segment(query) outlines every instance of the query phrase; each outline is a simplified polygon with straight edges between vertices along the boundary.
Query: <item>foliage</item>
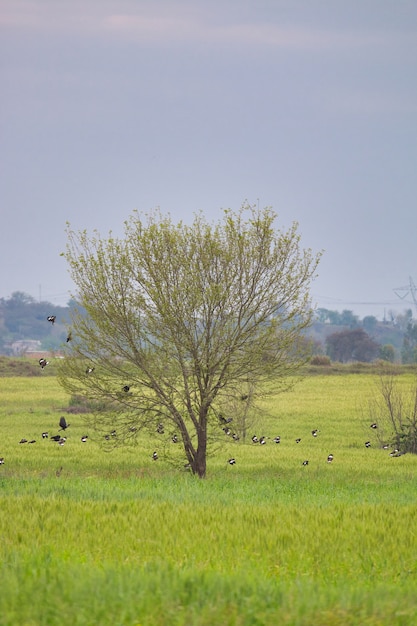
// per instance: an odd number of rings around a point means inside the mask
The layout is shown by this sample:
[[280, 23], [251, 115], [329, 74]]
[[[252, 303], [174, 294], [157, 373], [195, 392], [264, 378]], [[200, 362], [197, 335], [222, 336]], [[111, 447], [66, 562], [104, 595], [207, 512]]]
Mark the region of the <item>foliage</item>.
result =
[[316, 355], [310, 359], [310, 363], [311, 365], [324, 366], [329, 366], [331, 365], [331, 361], [329, 357], [325, 355]]
[[[42, 349], [56, 350], [60, 348], [65, 340], [66, 335], [65, 320], [69, 318], [69, 309], [65, 307], [59, 307], [45, 301], [38, 302], [31, 296], [23, 292], [18, 291], [13, 293], [9, 299], [0, 298], [0, 353], [12, 355], [14, 350], [19, 350], [18, 346], [12, 344], [21, 340], [40, 340]], [[47, 322], [47, 316], [55, 314], [58, 319], [54, 325]], [[25, 343], [20, 350], [25, 352]]]
[[385, 344], [379, 347], [379, 358], [385, 361], [392, 362], [390, 363], [394, 362], [395, 358], [395, 349], [393, 345], [391, 344]]
[[317, 320], [323, 323], [329, 323], [333, 325], [340, 326], [347, 326], [352, 328], [357, 326], [359, 322], [358, 316], [354, 314], [352, 310], [344, 310], [341, 312], [325, 309], [327, 308], [318, 308], [315, 313]]
[[417, 363], [417, 322], [408, 321], [407, 328], [403, 340], [403, 344], [401, 353], [402, 355], [402, 363]]
[[356, 328], [351, 330], [347, 330], [331, 334], [327, 338], [326, 343], [327, 353], [332, 360], [344, 363], [351, 361], [370, 362], [377, 356], [379, 347], [377, 343], [365, 332], [363, 328]]
[[61, 367], [60, 380], [67, 391], [112, 405], [114, 411], [96, 415], [90, 424], [103, 433], [116, 428], [118, 444], [135, 436], [140, 428], [178, 438], [184, 449], [186, 460], [195, 474], [205, 477], [208, 445], [222, 435], [230, 416], [223, 413], [240, 404], [252, 405], [264, 392], [269, 381], [274, 381], [274, 393], [292, 384], [290, 377], [306, 361], [305, 342], [300, 334], [310, 323], [312, 315], [309, 299], [309, 286], [321, 257], [301, 248], [296, 223], [286, 232], [277, 231], [274, 226], [276, 215], [269, 209], [260, 210], [245, 205], [239, 212], [225, 211], [223, 221], [211, 225], [199, 214], [191, 225], [177, 224], [156, 212], [145, 217], [135, 214], [125, 224], [125, 239], [89, 237], [86, 232], [76, 233], [68, 228], [69, 241], [65, 255], [78, 291], [78, 300], [88, 315], [74, 315], [72, 322], [74, 340]]

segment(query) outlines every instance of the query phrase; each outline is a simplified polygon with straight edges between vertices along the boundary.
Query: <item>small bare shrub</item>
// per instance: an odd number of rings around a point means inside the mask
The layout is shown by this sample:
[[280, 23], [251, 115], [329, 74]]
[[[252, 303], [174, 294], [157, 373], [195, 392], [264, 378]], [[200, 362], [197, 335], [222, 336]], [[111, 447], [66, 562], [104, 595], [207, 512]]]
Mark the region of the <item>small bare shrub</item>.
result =
[[410, 453], [417, 454], [417, 380], [407, 389], [401, 388], [399, 379], [390, 373], [389, 375], [381, 375], [375, 397], [371, 400], [369, 405], [371, 421], [376, 425], [375, 430], [380, 445], [389, 444], [402, 453]]

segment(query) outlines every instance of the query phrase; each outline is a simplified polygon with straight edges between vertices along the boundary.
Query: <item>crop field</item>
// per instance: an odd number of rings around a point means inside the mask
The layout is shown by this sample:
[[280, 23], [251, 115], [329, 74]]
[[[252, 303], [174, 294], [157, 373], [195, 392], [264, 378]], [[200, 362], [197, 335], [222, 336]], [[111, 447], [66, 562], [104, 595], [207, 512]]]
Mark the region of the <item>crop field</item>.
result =
[[[392, 456], [379, 446], [367, 412], [369, 394], [374, 393], [377, 377], [370, 373], [308, 376], [290, 392], [265, 400], [256, 425], [245, 442], [226, 438], [209, 459], [207, 479], [194, 478], [183, 466], [179, 445], [168, 445], [155, 437], [140, 434], [135, 445], [105, 452], [93, 432], [88, 432], [82, 415], [65, 413], [69, 400], [53, 376], [0, 378], [0, 493], [0, 626], [214, 626], [285, 625], [310, 626], [412, 626], [417, 624], [417, 455]], [[58, 433], [61, 414], [69, 423], [64, 446], [50, 438]], [[408, 373], [397, 376], [402, 386], [416, 379]], [[251, 443], [252, 434], [266, 437], [266, 445]], [[155, 449], [159, 452], [156, 462], [151, 458]]]

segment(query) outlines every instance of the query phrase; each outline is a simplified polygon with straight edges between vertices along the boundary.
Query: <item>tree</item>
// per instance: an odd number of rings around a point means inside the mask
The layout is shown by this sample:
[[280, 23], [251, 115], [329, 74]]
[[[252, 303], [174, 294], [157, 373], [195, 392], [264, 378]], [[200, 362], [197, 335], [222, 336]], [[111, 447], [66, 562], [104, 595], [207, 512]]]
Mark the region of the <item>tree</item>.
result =
[[326, 345], [327, 353], [333, 361], [338, 361], [344, 363], [351, 361], [371, 362], [378, 354], [379, 346], [362, 328], [354, 328], [356, 329], [347, 330], [331, 334], [326, 338]]
[[211, 225], [200, 215], [195, 216], [191, 225], [177, 223], [155, 211], [145, 217], [136, 212], [125, 223], [125, 239], [119, 240], [110, 235], [105, 240], [96, 232], [90, 237], [86, 231], [76, 233], [67, 225], [68, 241], [65, 256], [78, 292], [76, 298], [82, 310], [73, 312], [71, 326], [74, 339], [68, 346], [68, 357], [62, 361], [59, 379], [68, 392], [90, 398], [95, 404], [112, 409], [94, 414], [90, 424], [101, 432], [117, 431], [117, 443], [125, 443], [143, 428], [176, 435], [182, 443], [186, 459], [194, 474], [205, 477], [209, 441], [226, 431], [224, 410], [235, 402], [253, 402], [268, 388], [276, 392], [290, 386], [292, 376], [306, 360], [299, 334], [311, 323], [312, 315], [309, 299], [309, 288], [321, 256], [301, 247], [297, 223], [285, 232], [274, 230], [275, 214], [270, 210], [245, 206], [238, 212], [226, 210], [222, 221]]
[[401, 353], [402, 358], [402, 362], [408, 364], [413, 363], [417, 363], [417, 323], [414, 323], [410, 320], [407, 325], [407, 328], [403, 338], [403, 343]]

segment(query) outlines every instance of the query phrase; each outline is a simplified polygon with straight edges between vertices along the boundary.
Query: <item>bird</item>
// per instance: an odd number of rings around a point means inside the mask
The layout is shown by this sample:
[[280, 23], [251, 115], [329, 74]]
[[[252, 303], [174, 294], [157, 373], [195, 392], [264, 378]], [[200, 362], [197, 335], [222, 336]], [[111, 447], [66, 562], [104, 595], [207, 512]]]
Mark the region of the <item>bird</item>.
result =
[[232, 436], [232, 438], [236, 441], [238, 441], [240, 439], [237, 433], [233, 433]]
[[227, 427], [224, 427], [223, 430], [224, 431], [226, 435], [231, 435], [232, 433], [231, 429]]
[[61, 436], [59, 435], [58, 435], [51, 436], [50, 440], [57, 442], [61, 439]]
[[81, 442], [86, 442], [88, 438], [88, 436], [86, 435], [81, 437]]
[[236, 462], [235, 458], [230, 458], [228, 461], [229, 464], [232, 465], [236, 464]]
[[94, 370], [96, 368], [92, 367], [87, 367], [86, 371], [84, 372], [87, 374], [91, 374]]
[[313, 437], [317, 437], [318, 433], [318, 429], [313, 429], [311, 432], [311, 433]]
[[42, 438], [45, 439], [49, 437], [49, 433], [46, 431], [44, 432], [42, 432]]
[[4, 464], [5, 462], [4, 457], [1, 457], [0, 460], [0, 465]]
[[266, 438], [263, 436], [262, 436], [259, 441], [260, 445], [265, 445], [266, 443]]
[[70, 331], [69, 330], [66, 340], [67, 343], [71, 341], [72, 339], [72, 332]]
[[47, 321], [51, 323], [52, 325], [54, 324], [56, 320], [56, 316], [55, 315], [51, 315], [47, 317]]
[[164, 434], [164, 427], [163, 423], [159, 423], [157, 427], [157, 429], [156, 429], [159, 434]]
[[230, 418], [226, 418], [221, 414], [219, 414], [219, 419], [220, 423], [224, 424], [228, 424], [232, 422], [233, 420], [233, 418], [229, 417]]
[[247, 395], [249, 394], [245, 394], [241, 396], [241, 400], [243, 401], [247, 400], [249, 396]]
[[60, 430], [65, 430], [71, 425], [67, 423], [65, 417], [63, 416], [61, 416], [59, 422]]
[[39, 364], [42, 369], [43, 369], [50, 363], [44, 358], [40, 358], [39, 360]]
[[389, 449], [389, 445], [387, 444], [385, 444], [381, 447], [385, 450]]
[[280, 438], [281, 440], [280, 436], [276, 436], [273, 440], [276, 444], [279, 444], [280, 442]]
[[398, 457], [402, 455], [403, 454], [399, 449], [396, 448], [390, 453], [390, 457]]
[[371, 443], [372, 442], [368, 441], [366, 442], [365, 443], [365, 447], [369, 448], [371, 447]]
[[19, 444], [22, 444], [27, 443], [27, 439], [23, 438], [19, 441]]
[[112, 430], [111, 433], [110, 433], [112, 437], [116, 437], [117, 435], [116, 430]]
[[372, 423], [372, 425], [371, 423], [370, 428], [375, 429], [379, 428], [378, 427], [376, 422]]
[[125, 393], [129, 392], [130, 388], [130, 386], [129, 385], [125, 385], [124, 387], [123, 385], [123, 390]]
[[333, 454], [329, 454], [327, 458], [327, 462], [330, 463], [332, 462], [334, 458]]
[[254, 443], [258, 443], [259, 441], [257, 436], [255, 435], [253, 435], [252, 438], [252, 442]]
[[56, 470], [56, 475], [58, 478], [61, 474], [63, 469], [62, 465], [60, 468]]
[[28, 441], [28, 444], [32, 444], [36, 443], [36, 440], [33, 439], [33, 440]]
[[156, 451], [154, 451], [152, 455], [152, 458], [155, 462], [158, 458], [158, 455]]
[[66, 441], [66, 437], [61, 437], [58, 442], [58, 444], [62, 446], [64, 445]]
[[302, 463], [303, 466], [307, 466], [309, 463], [309, 461], [308, 460], [304, 460]]
[[177, 443], [178, 442], [178, 438], [177, 435], [174, 434], [172, 437], [172, 441], [173, 443]]
[[301, 438], [297, 438], [295, 441], [297, 444], [301, 442]]

